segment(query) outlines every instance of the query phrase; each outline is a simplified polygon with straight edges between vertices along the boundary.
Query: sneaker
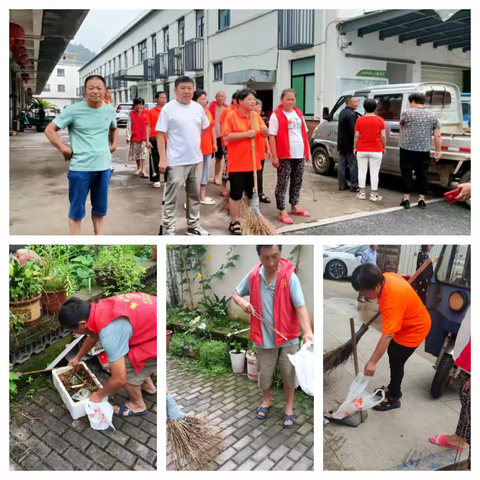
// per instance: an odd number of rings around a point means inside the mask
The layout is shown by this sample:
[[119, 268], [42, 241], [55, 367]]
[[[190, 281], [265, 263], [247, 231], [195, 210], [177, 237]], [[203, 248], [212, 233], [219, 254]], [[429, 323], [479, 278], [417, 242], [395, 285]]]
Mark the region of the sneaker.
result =
[[358, 199], [362, 200], [366, 200], [366, 196], [364, 191], [359, 191], [361, 192], [358, 192], [356, 196], [357, 196]]
[[209, 232], [204, 229], [200, 226], [195, 227], [197, 228], [191, 228], [189, 227], [186, 232], [186, 235], [195, 236], [206, 236], [210, 235]]
[[426, 209], [426, 204], [424, 200], [419, 200], [418, 203], [418, 207], [421, 209]]
[[353, 187], [352, 189], [351, 187], [351, 192], [354, 193], [360, 192], [358, 191], [360, 190], [359, 187]]
[[377, 193], [371, 193], [370, 196], [370, 201], [377, 202], [382, 200], [382, 196], [381, 196]]
[[400, 205], [401, 206], [402, 206], [406, 209], [410, 209], [410, 201], [407, 199], [403, 199]]
[[166, 231], [165, 235], [168, 236], [175, 236], [175, 230], [166, 230]]
[[153, 187], [156, 188], [160, 188], [161, 185], [160, 182], [155, 182], [154, 184], [153, 182]]

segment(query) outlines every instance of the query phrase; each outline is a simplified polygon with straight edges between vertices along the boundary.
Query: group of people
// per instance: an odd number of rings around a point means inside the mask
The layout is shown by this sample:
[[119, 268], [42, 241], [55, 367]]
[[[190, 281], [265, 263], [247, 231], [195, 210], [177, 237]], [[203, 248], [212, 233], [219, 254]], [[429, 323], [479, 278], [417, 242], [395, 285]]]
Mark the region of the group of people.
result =
[[[383, 157], [386, 153], [386, 144], [385, 123], [381, 105], [374, 99], [366, 99], [363, 104], [365, 114], [361, 117], [356, 113], [360, 101], [355, 97], [349, 97], [346, 102], [346, 108], [339, 114], [337, 146], [340, 158], [338, 169], [339, 190], [350, 190], [356, 193], [359, 200], [366, 200], [366, 177], [369, 169], [371, 189], [369, 200], [376, 202], [383, 199], [378, 193], [379, 173]], [[404, 111], [400, 117], [400, 136], [399, 140], [401, 173], [403, 181], [403, 198], [400, 205], [410, 210], [410, 195], [414, 189], [413, 178], [413, 170], [415, 172], [419, 197], [418, 206], [422, 209], [426, 208], [425, 198], [428, 190], [429, 181], [428, 176], [430, 161], [431, 140], [433, 132], [435, 149], [434, 160], [439, 161], [441, 157], [441, 126], [435, 111], [425, 107], [426, 95], [417, 92], [409, 95], [410, 108]], [[350, 187], [347, 181], [347, 171], [350, 177]]]

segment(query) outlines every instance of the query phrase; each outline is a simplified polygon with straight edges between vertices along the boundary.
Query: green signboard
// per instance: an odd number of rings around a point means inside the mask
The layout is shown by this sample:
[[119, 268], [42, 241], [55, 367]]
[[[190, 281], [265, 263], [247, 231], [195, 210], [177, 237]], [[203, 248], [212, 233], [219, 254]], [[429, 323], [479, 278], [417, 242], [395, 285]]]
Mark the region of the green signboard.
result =
[[366, 69], [359, 71], [355, 76], [368, 77], [383, 78], [387, 78], [387, 72], [382, 70], [377, 70]]

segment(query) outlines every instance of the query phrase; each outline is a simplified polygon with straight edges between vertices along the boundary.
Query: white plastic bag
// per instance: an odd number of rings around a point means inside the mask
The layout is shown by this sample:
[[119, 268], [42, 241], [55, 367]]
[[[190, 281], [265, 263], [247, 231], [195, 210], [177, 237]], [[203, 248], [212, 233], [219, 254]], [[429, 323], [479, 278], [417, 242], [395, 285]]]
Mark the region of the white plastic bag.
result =
[[[379, 404], [385, 399], [385, 392], [380, 389], [376, 390], [372, 395], [365, 391], [366, 386], [367, 387], [370, 377], [364, 376], [364, 373], [359, 373], [350, 386], [346, 399], [337, 411], [332, 416], [332, 418], [341, 419], [348, 417], [359, 411], [364, 411], [370, 409]], [[379, 401], [376, 396], [376, 392], [381, 392], [382, 397]]]
[[302, 345], [300, 350], [294, 355], [288, 354], [289, 361], [295, 366], [297, 380], [300, 386], [305, 393], [311, 396], [314, 396], [315, 381], [314, 380], [314, 347], [312, 342], [308, 341]]
[[107, 401], [102, 401], [101, 403], [89, 402], [85, 405], [85, 411], [89, 419], [91, 428], [98, 430], [105, 430], [111, 427], [115, 430], [113, 423], [112, 425], [113, 411], [114, 413], [113, 406]]

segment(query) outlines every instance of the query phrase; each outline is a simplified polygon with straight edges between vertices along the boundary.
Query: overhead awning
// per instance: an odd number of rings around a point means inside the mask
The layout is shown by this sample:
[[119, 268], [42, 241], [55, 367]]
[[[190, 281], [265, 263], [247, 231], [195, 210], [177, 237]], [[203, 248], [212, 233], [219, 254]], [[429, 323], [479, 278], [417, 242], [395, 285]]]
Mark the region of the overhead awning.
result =
[[275, 83], [276, 79], [276, 70], [269, 70], [249, 69], [247, 70], [238, 71], [236, 72], [224, 73], [224, 84], [231, 85], [243, 85], [251, 83]]
[[122, 69], [113, 75], [116, 80], [125, 81], [129, 81], [133, 82], [142, 81], [144, 80], [144, 75], [142, 74], [135, 74], [129, 73], [128, 69]]
[[[337, 27], [341, 35], [356, 31], [359, 37], [369, 34], [378, 32], [378, 37], [381, 41], [391, 37], [397, 37], [400, 43], [412, 40], [416, 40], [417, 45], [432, 44], [434, 48], [447, 46], [449, 50], [460, 49], [464, 52], [471, 51], [471, 10], [457, 10], [456, 13], [444, 15], [445, 11], [427, 10], [383, 10], [340, 22]], [[443, 21], [442, 17], [447, 19]]]

